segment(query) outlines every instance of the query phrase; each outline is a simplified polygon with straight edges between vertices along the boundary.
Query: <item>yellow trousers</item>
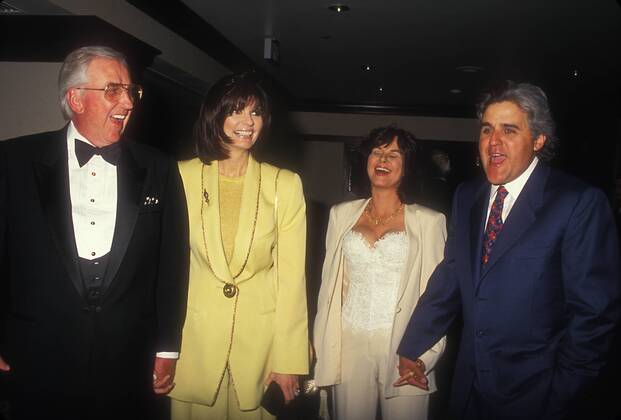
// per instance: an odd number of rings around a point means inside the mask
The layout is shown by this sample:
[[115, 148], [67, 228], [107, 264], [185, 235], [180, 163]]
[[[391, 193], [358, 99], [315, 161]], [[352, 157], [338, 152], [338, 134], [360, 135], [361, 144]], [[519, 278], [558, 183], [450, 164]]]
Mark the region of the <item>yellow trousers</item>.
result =
[[235, 391], [228, 369], [227, 368], [215, 402], [213, 406], [198, 404], [171, 399], [171, 420], [273, 420], [276, 418], [260, 407], [253, 410], [248, 410], [244, 411], [240, 410]]

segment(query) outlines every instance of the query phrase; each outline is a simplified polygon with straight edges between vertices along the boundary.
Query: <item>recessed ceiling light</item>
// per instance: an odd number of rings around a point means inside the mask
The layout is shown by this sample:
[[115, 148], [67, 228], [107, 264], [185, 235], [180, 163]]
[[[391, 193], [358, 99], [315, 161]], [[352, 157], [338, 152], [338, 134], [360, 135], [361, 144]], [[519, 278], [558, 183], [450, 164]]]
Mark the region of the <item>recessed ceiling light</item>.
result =
[[470, 65], [463, 65], [465, 66], [460, 66], [456, 67], [456, 70], [461, 72], [468, 73], [475, 73], [482, 72], [484, 69], [482, 67]]
[[453, 94], [458, 94], [462, 93], [462, 90], [458, 88], [452, 88], [454, 89], [450, 89], [449, 92]]
[[364, 71], [372, 71], [373, 69], [374, 68], [370, 65], [363, 65], [362, 68]]
[[578, 78], [580, 75], [579, 71], [577, 70], [579, 69], [574, 69], [572, 73], [572, 75], [576, 78]]
[[379, 93], [383, 93], [384, 90], [382, 86], [380, 86], [379, 89]]
[[339, 13], [346, 12], [350, 10], [349, 6], [342, 4], [333, 4], [335, 5], [331, 5], [327, 8], [330, 10]]

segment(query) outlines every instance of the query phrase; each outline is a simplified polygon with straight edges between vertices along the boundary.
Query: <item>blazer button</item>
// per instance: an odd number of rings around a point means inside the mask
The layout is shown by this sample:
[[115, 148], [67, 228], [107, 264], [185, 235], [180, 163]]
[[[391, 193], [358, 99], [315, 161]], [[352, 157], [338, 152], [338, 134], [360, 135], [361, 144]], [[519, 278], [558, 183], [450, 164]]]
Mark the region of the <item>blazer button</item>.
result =
[[479, 337], [482, 337], [486, 335], [484, 331], [482, 330], [478, 330], [476, 334], [478, 338]]
[[98, 313], [100, 313], [102, 311], [102, 307], [100, 306], [96, 306], [95, 308], [95, 312]]

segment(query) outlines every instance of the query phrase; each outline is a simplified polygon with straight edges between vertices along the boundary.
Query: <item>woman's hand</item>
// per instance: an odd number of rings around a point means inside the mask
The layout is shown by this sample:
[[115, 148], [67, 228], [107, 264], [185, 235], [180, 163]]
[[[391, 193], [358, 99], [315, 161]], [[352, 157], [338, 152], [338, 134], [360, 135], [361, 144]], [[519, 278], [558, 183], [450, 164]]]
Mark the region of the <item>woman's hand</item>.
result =
[[279, 385], [283, 392], [285, 398], [285, 402], [287, 403], [297, 396], [300, 392], [299, 387], [299, 382], [298, 375], [290, 374], [284, 374], [273, 372], [267, 377], [266, 386], [273, 381]]
[[407, 384], [415, 386], [424, 390], [429, 390], [428, 385], [428, 380], [425, 374], [426, 368], [424, 363], [419, 358], [414, 361], [400, 355], [398, 368], [400, 377], [393, 385], [396, 386], [402, 386]]

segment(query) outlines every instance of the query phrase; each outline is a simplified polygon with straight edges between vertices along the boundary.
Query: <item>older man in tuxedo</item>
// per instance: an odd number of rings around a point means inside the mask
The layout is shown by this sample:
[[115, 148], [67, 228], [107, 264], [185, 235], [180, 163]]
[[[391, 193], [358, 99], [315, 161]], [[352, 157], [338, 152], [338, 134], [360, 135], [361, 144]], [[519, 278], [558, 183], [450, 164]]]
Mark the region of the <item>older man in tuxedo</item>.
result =
[[60, 130], [8, 140], [0, 144], [0, 277], [3, 300], [0, 349], [0, 374], [8, 380], [12, 419], [119, 419], [145, 418], [145, 407], [152, 393], [165, 393], [171, 390], [185, 309], [189, 258], [187, 214], [182, 186], [175, 162], [149, 147], [122, 139], [122, 134], [142, 94], [142, 88], [131, 81], [125, 56], [107, 47], [84, 47], [69, 53], [58, 76], [62, 111], [70, 122]]
[[436, 270], [410, 321], [399, 348], [401, 377], [397, 384], [426, 387], [425, 373], [415, 361], [431, 345], [444, 335], [457, 314], [462, 312], [464, 325], [453, 381], [451, 419], [488, 420], [519, 419], [565, 419], [571, 409], [598, 376], [605, 363], [619, 313], [620, 280], [619, 251], [612, 215], [606, 197], [599, 191], [547, 165], [555, 142], [554, 125], [545, 93], [534, 85], [508, 82], [504, 87], [485, 96], [479, 108], [480, 129], [479, 152], [486, 178], [465, 183], [459, 187], [454, 197], [450, 230], [443, 261]]

